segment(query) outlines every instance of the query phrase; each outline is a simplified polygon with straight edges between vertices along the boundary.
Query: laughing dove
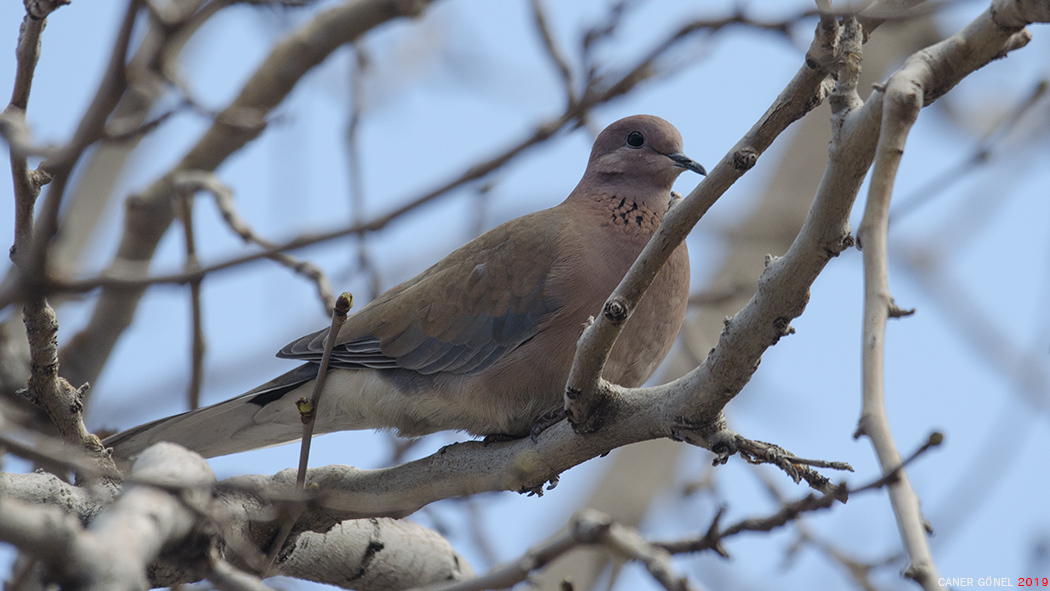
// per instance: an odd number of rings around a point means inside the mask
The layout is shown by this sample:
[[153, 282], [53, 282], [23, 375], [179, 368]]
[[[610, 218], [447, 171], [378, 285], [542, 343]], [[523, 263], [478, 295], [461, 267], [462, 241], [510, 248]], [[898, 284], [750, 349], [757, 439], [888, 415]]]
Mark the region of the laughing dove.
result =
[[[705, 175], [703, 167], [681, 153], [682, 137], [671, 124], [655, 116], [637, 115], [614, 122], [598, 135], [581, 181], [562, 204], [505, 223], [469, 242], [414, 278], [391, 289], [348, 318], [338, 334], [315, 423], [315, 433], [360, 429], [393, 429], [403, 436], [418, 436], [442, 430], [460, 430], [479, 435], [525, 436], [539, 417], [560, 408], [577, 341], [588, 318], [597, 314], [655, 231], [669, 206], [672, 183], [686, 169]], [[277, 356], [307, 361], [304, 365], [231, 400], [133, 428], [105, 440], [117, 459], [130, 459], [155, 442], [171, 441], [210, 457], [294, 441], [303, 435], [296, 399], [310, 398], [328, 328], [290, 342]], [[670, 350], [683, 321], [689, 288], [689, 257], [684, 243], [677, 248], [629, 319], [611, 352], [602, 377], [625, 387], [640, 387]]]

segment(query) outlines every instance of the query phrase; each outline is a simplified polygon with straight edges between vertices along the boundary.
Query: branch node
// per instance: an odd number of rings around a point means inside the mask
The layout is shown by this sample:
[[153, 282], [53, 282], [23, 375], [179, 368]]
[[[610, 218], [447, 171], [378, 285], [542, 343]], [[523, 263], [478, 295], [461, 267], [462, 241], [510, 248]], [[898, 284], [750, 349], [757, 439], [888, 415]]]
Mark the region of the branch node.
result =
[[836, 257], [843, 251], [856, 245], [859, 249], [859, 243], [848, 231], [838, 244], [836, 249], [832, 250], [832, 257]]
[[603, 314], [606, 319], [615, 324], [621, 324], [628, 318], [629, 310], [628, 305], [622, 297], [615, 297], [607, 301], [603, 309]]
[[790, 318], [781, 316], [774, 320], [773, 325], [777, 332], [773, 342], [774, 346], [778, 342], [780, 338], [794, 334], [796, 331], [790, 324]]
[[304, 424], [314, 419], [314, 407], [311, 399], [304, 396], [296, 400], [296, 407]]
[[940, 445], [943, 443], [944, 437], [943, 433], [936, 431], [931, 433], [928, 440], [927, 447], [935, 447]]
[[70, 4], [72, 0], [29, 0], [25, 5], [27, 16], [34, 20], [43, 20], [52, 12], [56, 10], [62, 6]]
[[748, 146], [735, 151], [732, 156], [732, 164], [734, 169], [741, 171], [749, 171], [757, 162], [758, 154], [752, 147]]
[[916, 312], [916, 308], [904, 309], [899, 307], [891, 300], [888, 306], [888, 318], [900, 318], [910, 316]]
[[38, 193], [41, 187], [50, 183], [53, 177], [50, 173], [39, 169], [34, 169], [29, 171], [28, 172], [28, 176], [31, 183]]
[[571, 386], [566, 386], [566, 397], [570, 400], [577, 400], [580, 396], [582, 394], [582, 390], [578, 388]]
[[572, 524], [573, 537], [581, 542], [591, 544], [599, 542], [608, 532], [613, 524], [611, 517], [605, 513], [591, 509], [585, 509], [577, 514]]
[[710, 548], [720, 555], [723, 559], [730, 559], [731, 557], [728, 552], [724, 547], [722, 543], [722, 536], [720, 533], [720, 526], [721, 520], [727, 510], [727, 506], [723, 503], [719, 508], [703, 538]]

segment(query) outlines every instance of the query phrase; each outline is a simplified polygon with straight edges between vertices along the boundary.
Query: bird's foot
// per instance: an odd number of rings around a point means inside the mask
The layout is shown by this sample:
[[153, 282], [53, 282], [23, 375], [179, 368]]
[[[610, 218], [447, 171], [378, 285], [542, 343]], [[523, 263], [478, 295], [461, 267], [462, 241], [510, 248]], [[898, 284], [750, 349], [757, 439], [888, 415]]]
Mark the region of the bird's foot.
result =
[[524, 436], [504, 433], [495, 433], [493, 434], [485, 435], [482, 440], [482, 445], [487, 445], [501, 442], [512, 441], [525, 438]]
[[560, 407], [543, 415], [536, 419], [530, 431], [530, 437], [534, 443], [537, 442], [538, 437], [542, 432], [561, 421], [567, 418], [567, 413], [564, 407]]

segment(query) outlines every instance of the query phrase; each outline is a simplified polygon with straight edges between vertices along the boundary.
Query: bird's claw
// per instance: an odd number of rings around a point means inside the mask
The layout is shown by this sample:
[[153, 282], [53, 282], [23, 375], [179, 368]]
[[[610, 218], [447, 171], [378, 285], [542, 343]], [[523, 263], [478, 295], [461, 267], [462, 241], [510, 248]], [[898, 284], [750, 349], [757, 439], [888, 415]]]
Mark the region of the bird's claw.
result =
[[545, 430], [563, 420], [567, 417], [567, 413], [564, 407], [560, 407], [543, 415], [536, 419], [530, 431], [530, 438], [535, 444], [540, 434]]

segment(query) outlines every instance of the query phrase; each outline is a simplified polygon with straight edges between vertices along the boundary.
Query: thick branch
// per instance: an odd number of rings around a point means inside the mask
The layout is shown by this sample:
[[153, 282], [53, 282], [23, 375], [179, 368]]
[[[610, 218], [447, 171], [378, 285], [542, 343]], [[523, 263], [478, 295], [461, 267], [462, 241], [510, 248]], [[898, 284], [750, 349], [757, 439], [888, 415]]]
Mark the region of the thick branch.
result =
[[[863, 407], [857, 433], [869, 436], [884, 471], [892, 470], [901, 460], [891, 433], [885, 406], [884, 365], [885, 330], [888, 318], [903, 315], [894, 303], [889, 290], [887, 243], [890, 201], [897, 170], [903, 155], [906, 138], [922, 107], [934, 101], [966, 75], [1007, 52], [1026, 43], [1029, 36], [1022, 27], [1033, 20], [1050, 20], [1050, 7], [1044, 2], [1018, 1], [995, 1], [990, 10], [955, 35], [909, 58], [904, 67], [893, 75], [886, 86], [881, 127], [871, 185], [864, 217], [857, 235], [864, 252], [865, 298], [862, 349]], [[901, 472], [890, 486], [890, 497], [903, 541], [911, 562], [905, 573], [928, 590], [942, 588], [927, 538], [927, 526], [921, 514], [920, 502], [905, 473]]]
[[608, 387], [600, 378], [605, 360], [624, 324], [664, 264], [704, 214], [732, 184], [755, 165], [758, 158], [787, 127], [818, 105], [827, 94], [826, 80], [835, 54], [838, 31], [834, 21], [821, 21], [805, 63], [763, 116], [691, 193], [668, 212], [663, 223], [606, 303], [605, 311], [614, 306], [627, 311], [623, 321], [613, 322], [603, 314], [585, 330], [580, 340], [566, 389], [566, 410], [576, 429], [582, 433], [598, 427], [594, 408], [608, 393]]
[[[41, 186], [51, 179], [50, 175], [28, 169], [26, 155], [13, 145], [10, 154], [15, 197], [15, 242], [10, 251], [18, 273], [31, 277], [29, 295], [23, 308], [23, 316], [30, 352], [30, 375], [23, 395], [45, 411], [65, 440], [87, 449], [103, 472], [115, 475], [115, 467], [103, 451], [100, 440], [88, 432], [83, 422], [82, 395], [87, 385], [76, 388], [58, 375], [57, 317], [39, 289], [41, 279], [46, 273], [46, 246], [55, 229], [62, 182], [52, 186], [42, 209], [41, 223], [34, 224], [33, 214]], [[42, 18], [62, 3], [28, 3], [16, 53], [18, 64], [12, 99], [4, 113], [22, 125], [30, 94], [32, 80], [40, 50], [40, 38], [44, 25]], [[71, 146], [76, 147], [76, 141], [87, 122], [83, 123]], [[126, 17], [125, 28], [130, 26]]]
[[[136, 465], [136, 476], [143, 483], [126, 485], [124, 492], [85, 529], [74, 515], [55, 507], [23, 505], [21, 501], [5, 498], [0, 501], [0, 538], [26, 550], [44, 563], [50, 576], [67, 587], [90, 590], [137, 589], [147, 588], [147, 570], [165, 546], [183, 543], [195, 534], [198, 514], [210, 499], [209, 489], [215, 478], [203, 458], [184, 452], [171, 454], [172, 445], [159, 445], [144, 453]], [[165, 487], [179, 487], [180, 495], [169, 495]]]
[[[212, 494], [214, 476], [204, 459], [178, 446], [162, 442], [140, 455], [119, 497], [112, 487], [94, 488], [73, 486], [47, 474], [0, 474], [0, 541], [10, 542], [43, 562], [48, 575], [74, 589], [138, 589], [195, 581], [205, 577], [235, 583], [240, 588], [258, 588], [258, 581], [246, 573], [238, 573], [233, 567], [257, 570], [259, 553], [276, 531], [272, 507], [263, 505], [259, 498], [228, 486]], [[363, 591], [386, 591], [466, 578], [474, 573], [439, 534], [411, 522], [385, 519], [360, 520], [344, 523], [324, 515], [309, 522], [318, 532], [300, 527], [278, 556], [277, 573]], [[216, 560], [215, 547], [222, 548], [231, 564]]]

